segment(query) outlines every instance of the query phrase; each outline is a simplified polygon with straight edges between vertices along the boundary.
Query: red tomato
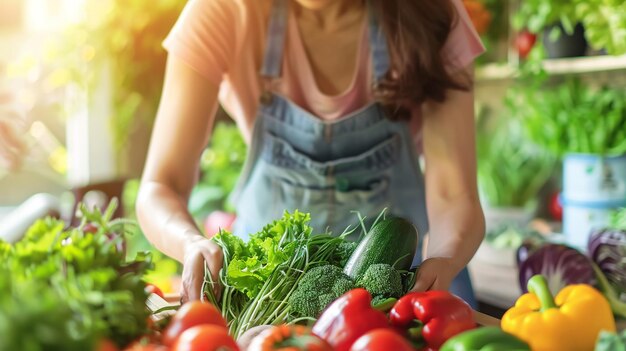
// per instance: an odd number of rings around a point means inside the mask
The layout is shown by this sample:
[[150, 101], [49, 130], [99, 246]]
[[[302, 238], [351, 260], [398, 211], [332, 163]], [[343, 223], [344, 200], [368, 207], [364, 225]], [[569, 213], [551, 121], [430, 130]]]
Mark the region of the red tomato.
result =
[[126, 351], [167, 351], [169, 350], [166, 346], [150, 343], [135, 342], [123, 350]]
[[356, 340], [354, 344], [351, 346], [350, 351], [384, 351], [388, 350], [401, 351], [414, 351], [414, 349], [409, 342], [396, 332], [390, 329], [377, 329], [367, 333]]
[[172, 346], [183, 332], [189, 328], [201, 325], [214, 325], [227, 331], [227, 324], [220, 312], [214, 305], [197, 301], [192, 301], [184, 304], [173, 317], [163, 334], [163, 343], [168, 346]]
[[163, 294], [162, 290], [155, 285], [150, 283], [146, 284], [145, 290], [147, 294], [151, 294], [153, 293], [161, 297], [162, 298], [164, 298], [164, 294]]
[[555, 193], [550, 197], [549, 210], [550, 214], [554, 220], [558, 221], [562, 221], [563, 211], [560, 199], [560, 197], [559, 193]]
[[110, 340], [108, 339], [102, 339], [98, 344], [97, 350], [100, 351], [117, 351], [119, 350], [115, 344]]
[[535, 34], [531, 33], [526, 30], [524, 30], [518, 34], [515, 41], [518, 53], [520, 58], [525, 59], [528, 55], [532, 49], [535, 44], [537, 38]]
[[173, 351], [239, 351], [239, 348], [236, 342], [228, 333], [228, 329], [213, 325], [200, 325], [189, 329], [182, 333], [172, 350]]

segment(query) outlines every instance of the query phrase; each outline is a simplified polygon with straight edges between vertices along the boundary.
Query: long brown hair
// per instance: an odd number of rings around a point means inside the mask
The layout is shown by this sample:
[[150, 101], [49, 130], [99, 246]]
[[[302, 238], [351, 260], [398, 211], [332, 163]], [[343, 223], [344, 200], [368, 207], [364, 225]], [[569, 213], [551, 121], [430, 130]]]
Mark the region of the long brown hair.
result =
[[441, 55], [442, 49], [458, 16], [450, 0], [374, 0], [373, 5], [379, 16], [382, 29], [387, 39], [391, 61], [391, 68], [385, 78], [377, 84], [375, 91], [376, 99], [394, 112], [389, 117], [393, 119], [404, 119], [409, 117], [408, 106], [419, 105], [428, 100], [443, 102], [446, 98], [446, 89], [470, 90], [470, 79], [454, 79], [446, 69], [446, 63]]

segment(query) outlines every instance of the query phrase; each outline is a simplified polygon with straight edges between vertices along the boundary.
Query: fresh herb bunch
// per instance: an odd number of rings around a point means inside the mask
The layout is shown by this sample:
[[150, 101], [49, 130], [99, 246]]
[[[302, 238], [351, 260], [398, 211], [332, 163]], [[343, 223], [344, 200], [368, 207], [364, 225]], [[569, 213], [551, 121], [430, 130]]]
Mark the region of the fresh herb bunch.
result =
[[516, 115], [521, 121], [527, 137], [537, 145], [556, 156], [561, 157], [568, 153], [579, 153], [605, 155], [620, 155], [626, 153], [626, 90], [607, 87], [593, 89], [587, 86], [578, 79], [568, 79], [562, 84], [549, 89], [543, 88], [538, 89], [534, 86], [530, 88], [518, 87], [512, 90], [507, 99], [507, 103], [510, 109], [516, 111]]
[[290, 311], [288, 301], [299, 281], [308, 270], [323, 265], [338, 265], [346, 260], [345, 256], [351, 253], [346, 248], [346, 237], [350, 230], [338, 236], [327, 234], [313, 235], [310, 225], [310, 215], [296, 211], [293, 214], [286, 212], [282, 219], [275, 221], [250, 237], [249, 243], [245, 243], [238, 237], [223, 231], [212, 239], [222, 248], [224, 255], [224, 265], [219, 275], [223, 290], [220, 300], [215, 296], [212, 286], [211, 275], [207, 272], [203, 291], [206, 298], [220, 308], [224, 317], [228, 320], [231, 333], [236, 337], [252, 327], [267, 324], [277, 324], [292, 321], [297, 319]]
[[98, 339], [106, 337], [121, 345], [125, 345], [147, 331], [147, 320], [149, 313], [145, 307], [146, 294], [143, 276], [152, 266], [149, 254], [140, 254], [132, 261], [125, 261], [125, 233], [129, 224], [123, 220], [110, 220], [117, 203], [113, 202], [103, 215], [98, 210], [90, 211], [82, 206], [83, 221], [78, 228], [65, 229], [65, 224], [61, 221], [49, 218], [38, 221], [31, 227], [23, 240], [12, 245], [0, 241], [0, 336], [0, 350], [22, 350], [26, 351], [53, 350], [90, 350]]

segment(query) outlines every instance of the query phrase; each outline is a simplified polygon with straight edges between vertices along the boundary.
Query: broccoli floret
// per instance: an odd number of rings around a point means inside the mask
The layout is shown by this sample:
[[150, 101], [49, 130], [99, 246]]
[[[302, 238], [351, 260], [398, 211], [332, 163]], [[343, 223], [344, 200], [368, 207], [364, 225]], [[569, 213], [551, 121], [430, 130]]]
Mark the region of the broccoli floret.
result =
[[330, 265], [326, 265], [311, 269], [301, 278], [296, 288], [289, 298], [288, 303], [292, 312], [302, 317], [308, 317], [317, 318], [326, 306], [346, 292], [354, 288], [354, 284], [348, 275], [343, 273], [342, 269], [338, 267]]
[[342, 267], [346, 264], [357, 247], [359, 243], [355, 242], [345, 241], [347, 242], [343, 242], [337, 246], [336, 253], [339, 265]]
[[374, 298], [382, 297], [387, 298], [391, 297], [395, 298], [399, 298], [403, 293], [402, 279], [400, 273], [390, 265], [386, 264], [372, 264], [366, 271], [363, 276], [357, 279], [356, 286], [365, 288]]

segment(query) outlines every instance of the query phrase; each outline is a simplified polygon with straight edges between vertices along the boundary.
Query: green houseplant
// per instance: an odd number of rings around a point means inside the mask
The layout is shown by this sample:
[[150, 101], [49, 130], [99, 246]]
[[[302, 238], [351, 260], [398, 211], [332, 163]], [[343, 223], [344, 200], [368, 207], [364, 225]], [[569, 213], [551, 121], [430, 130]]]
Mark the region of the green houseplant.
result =
[[523, 0], [513, 19], [514, 27], [519, 30], [526, 29], [533, 33], [542, 34], [543, 44], [550, 58], [583, 56], [586, 52], [587, 44], [583, 27], [576, 11], [576, 3], [580, 0]]
[[494, 229], [508, 222], [523, 226], [532, 218], [540, 189], [544, 186], [554, 171], [555, 159], [548, 153], [538, 148], [526, 139], [519, 121], [511, 117], [515, 112], [509, 108], [505, 116], [501, 116], [495, 128], [483, 130], [479, 135], [478, 142], [478, 175], [479, 185], [485, 208], [488, 230]]
[[580, 153], [604, 155], [620, 155], [626, 153], [626, 91], [605, 86], [599, 89], [593, 89], [584, 84], [581, 80], [572, 78], [559, 85], [541, 89], [517, 87], [509, 96], [508, 101], [509, 108], [518, 111], [517, 115], [522, 122], [527, 135], [536, 144], [558, 157], [563, 157], [569, 153]]
[[509, 99], [510, 107], [517, 110], [526, 134], [535, 144], [563, 160], [563, 190], [561, 196], [563, 204], [563, 230], [572, 245], [583, 247], [592, 228], [606, 225], [610, 219], [610, 215], [615, 208], [626, 206], [626, 90], [607, 87], [593, 89], [586, 85], [579, 79], [568, 79], [562, 84], [548, 88], [519, 88], [513, 91]]
[[576, 5], [576, 16], [583, 24], [585, 28], [585, 35], [590, 45], [595, 49], [606, 49], [607, 53], [613, 55], [621, 55], [626, 54], [626, 14], [624, 1], [620, 0], [587, 0], [585, 1], [579, 1]]

